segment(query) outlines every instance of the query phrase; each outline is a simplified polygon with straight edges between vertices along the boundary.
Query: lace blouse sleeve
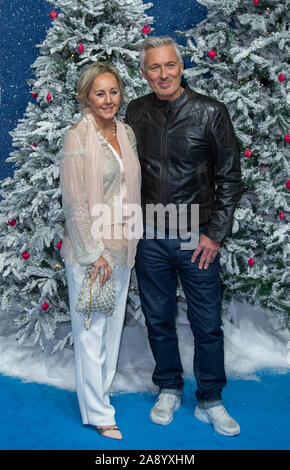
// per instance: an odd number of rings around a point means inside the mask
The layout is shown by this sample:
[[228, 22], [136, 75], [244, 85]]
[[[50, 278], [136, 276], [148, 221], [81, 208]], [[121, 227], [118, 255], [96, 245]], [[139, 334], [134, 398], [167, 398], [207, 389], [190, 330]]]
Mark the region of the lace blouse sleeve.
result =
[[137, 143], [134, 131], [133, 130], [129, 125], [125, 123], [125, 125], [124, 123], [126, 129], [129, 141], [134, 152], [138, 159]]
[[79, 264], [84, 266], [95, 262], [102, 254], [104, 250], [104, 244], [100, 241], [93, 239], [91, 232], [91, 222], [86, 195], [86, 190], [84, 182], [84, 171], [83, 146], [77, 133], [70, 129], [66, 134], [62, 152], [62, 160], [60, 168], [60, 179], [62, 195], [62, 203], [67, 227], [74, 253]]

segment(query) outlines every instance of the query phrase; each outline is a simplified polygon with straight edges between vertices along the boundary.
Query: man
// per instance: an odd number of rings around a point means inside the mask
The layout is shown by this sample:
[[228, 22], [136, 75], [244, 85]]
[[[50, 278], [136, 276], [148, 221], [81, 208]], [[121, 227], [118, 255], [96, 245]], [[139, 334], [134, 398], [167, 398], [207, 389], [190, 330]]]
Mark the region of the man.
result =
[[[144, 40], [140, 54], [141, 72], [154, 93], [133, 100], [128, 106], [125, 120], [135, 131], [142, 172], [142, 204], [145, 222], [153, 227], [149, 237], [145, 236], [139, 241], [135, 265], [142, 309], [146, 320], [149, 341], [156, 364], [152, 380], [160, 388], [160, 394], [149, 416], [154, 423], [166, 425], [172, 421], [174, 412], [180, 407], [183, 387], [182, 371], [175, 325], [177, 280], [179, 276], [187, 302], [187, 315], [195, 339], [194, 370], [197, 386], [196, 398], [198, 402], [194, 414], [201, 421], [212, 424], [217, 432], [231, 436], [241, 433], [239, 426], [227, 413], [222, 403], [221, 392], [226, 383], [224, 367], [223, 334], [221, 327], [221, 288], [219, 272], [219, 250], [231, 229], [233, 214], [241, 194], [241, 180], [238, 143], [225, 105], [211, 98], [195, 92], [186, 85], [181, 85], [183, 63], [178, 46], [170, 37], [152, 37]], [[181, 245], [184, 237], [179, 234], [173, 239], [170, 235], [168, 220], [165, 221], [165, 238], [161, 237], [156, 226], [146, 210], [152, 204], [173, 205], [178, 207], [185, 204], [189, 214], [192, 204], [199, 204], [199, 242], [195, 249], [185, 249]]]

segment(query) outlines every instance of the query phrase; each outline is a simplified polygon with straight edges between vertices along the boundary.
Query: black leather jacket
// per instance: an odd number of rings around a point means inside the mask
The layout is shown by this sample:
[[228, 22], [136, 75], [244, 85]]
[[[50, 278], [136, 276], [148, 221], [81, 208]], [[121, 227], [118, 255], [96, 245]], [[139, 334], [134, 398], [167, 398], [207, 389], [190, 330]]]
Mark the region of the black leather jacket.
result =
[[142, 182], [141, 197], [143, 211], [147, 204], [176, 204], [187, 204], [189, 214], [191, 204], [199, 204], [199, 223], [207, 225], [204, 234], [222, 244], [231, 230], [233, 213], [241, 196], [242, 187], [238, 143], [226, 106], [221, 102], [191, 90], [188, 85], [184, 85], [184, 92], [173, 102], [159, 100], [154, 93], [138, 98], [130, 102], [127, 109], [125, 120], [133, 129], [135, 133], [142, 172]]

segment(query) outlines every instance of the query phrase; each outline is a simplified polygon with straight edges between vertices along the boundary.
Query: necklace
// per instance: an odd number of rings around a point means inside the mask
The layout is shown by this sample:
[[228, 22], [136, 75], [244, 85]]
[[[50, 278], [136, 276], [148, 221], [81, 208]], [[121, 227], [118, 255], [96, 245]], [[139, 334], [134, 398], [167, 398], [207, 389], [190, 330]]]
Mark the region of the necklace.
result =
[[111, 130], [112, 135], [111, 136], [107, 136], [105, 135], [103, 130], [101, 129], [99, 129], [102, 136], [108, 143], [114, 139], [116, 135], [116, 124], [114, 120], [112, 122], [112, 132]]

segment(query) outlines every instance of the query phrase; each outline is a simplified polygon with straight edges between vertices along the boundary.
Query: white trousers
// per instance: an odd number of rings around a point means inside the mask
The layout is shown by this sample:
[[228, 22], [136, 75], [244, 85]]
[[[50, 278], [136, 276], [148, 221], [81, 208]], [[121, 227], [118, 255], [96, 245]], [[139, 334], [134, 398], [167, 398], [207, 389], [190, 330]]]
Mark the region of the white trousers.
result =
[[87, 331], [84, 327], [84, 321], [87, 315], [76, 312], [75, 308], [85, 274], [86, 269], [78, 264], [74, 265], [66, 264], [66, 273], [68, 284], [69, 299], [74, 345], [74, 350], [77, 393], [83, 424], [90, 424], [95, 426], [115, 424], [115, 409], [110, 403], [109, 392], [116, 370], [127, 299], [131, 271], [129, 267], [116, 265], [115, 270], [116, 292], [116, 309], [112, 316], [108, 317], [102, 314], [91, 313], [92, 325]]

